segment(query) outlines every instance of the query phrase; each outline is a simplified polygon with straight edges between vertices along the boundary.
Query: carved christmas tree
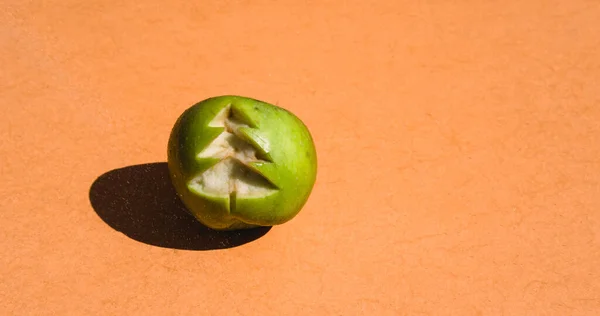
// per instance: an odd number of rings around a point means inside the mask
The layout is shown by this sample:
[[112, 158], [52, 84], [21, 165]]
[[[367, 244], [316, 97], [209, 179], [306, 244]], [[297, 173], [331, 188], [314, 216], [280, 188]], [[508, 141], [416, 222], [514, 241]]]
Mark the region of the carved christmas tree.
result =
[[[277, 187], [256, 169], [252, 165], [258, 163], [263, 165], [273, 163], [268, 153], [268, 148], [258, 146], [260, 139], [256, 137], [251, 138], [252, 132], [253, 126], [252, 122], [239, 115], [232, 106], [228, 105], [222, 109], [207, 126], [223, 130], [218, 136], [195, 157], [199, 163], [207, 159], [219, 161], [211, 167], [192, 178], [188, 184], [189, 188], [199, 194], [224, 198], [229, 196], [230, 211], [234, 212], [236, 197], [262, 197], [270, 195], [277, 191]], [[251, 139], [258, 144], [253, 144], [246, 139]]]

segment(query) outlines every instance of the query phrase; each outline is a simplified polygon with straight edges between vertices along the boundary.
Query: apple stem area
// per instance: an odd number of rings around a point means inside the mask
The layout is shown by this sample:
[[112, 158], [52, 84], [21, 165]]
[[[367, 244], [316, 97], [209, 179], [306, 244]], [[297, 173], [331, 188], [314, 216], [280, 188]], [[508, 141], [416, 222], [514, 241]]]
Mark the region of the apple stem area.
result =
[[230, 203], [230, 211], [234, 211], [237, 198], [242, 196], [255, 197], [266, 196], [277, 190], [272, 184], [259, 173], [249, 166], [250, 162], [263, 161], [257, 157], [257, 151], [252, 145], [237, 135], [237, 130], [242, 127], [249, 127], [235, 116], [230, 104], [218, 113], [209, 124], [210, 127], [218, 127], [223, 128], [223, 132], [198, 154], [198, 159], [218, 159], [217, 163], [191, 180], [190, 187], [199, 193], [217, 197], [229, 197]]

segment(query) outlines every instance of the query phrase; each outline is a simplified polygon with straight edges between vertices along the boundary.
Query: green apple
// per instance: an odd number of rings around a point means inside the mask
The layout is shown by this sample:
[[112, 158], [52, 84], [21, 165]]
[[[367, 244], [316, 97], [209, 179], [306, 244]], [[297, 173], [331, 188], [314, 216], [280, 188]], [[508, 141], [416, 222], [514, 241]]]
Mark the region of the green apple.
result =
[[171, 179], [178, 194], [190, 214], [206, 226], [218, 230], [234, 230], [283, 224], [296, 216], [306, 203], [316, 181], [317, 157], [313, 139], [306, 126], [298, 117], [283, 108], [254, 99], [240, 96], [217, 96], [197, 103], [185, 111], [177, 120], [170, 135], [168, 146], [168, 163]]

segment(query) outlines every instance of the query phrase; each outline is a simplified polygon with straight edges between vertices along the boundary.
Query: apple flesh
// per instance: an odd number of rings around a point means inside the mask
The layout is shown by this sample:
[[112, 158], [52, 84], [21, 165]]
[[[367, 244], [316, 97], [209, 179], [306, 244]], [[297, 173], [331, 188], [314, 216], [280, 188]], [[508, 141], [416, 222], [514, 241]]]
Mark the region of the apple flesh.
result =
[[168, 164], [173, 185], [189, 213], [206, 226], [219, 230], [232, 230], [283, 224], [295, 217], [306, 203], [316, 181], [317, 163], [316, 149], [312, 137], [305, 124], [296, 116], [283, 108], [254, 99], [240, 96], [219, 96], [202, 101], [187, 109], [177, 120], [171, 132], [168, 147]]

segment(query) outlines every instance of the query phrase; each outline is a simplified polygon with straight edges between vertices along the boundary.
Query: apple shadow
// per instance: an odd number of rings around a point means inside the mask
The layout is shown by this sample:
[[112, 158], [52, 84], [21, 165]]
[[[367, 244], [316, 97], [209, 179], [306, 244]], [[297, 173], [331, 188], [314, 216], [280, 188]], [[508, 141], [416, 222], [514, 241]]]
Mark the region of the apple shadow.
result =
[[267, 233], [272, 227], [263, 227], [234, 231], [217, 231], [204, 226], [188, 213], [176, 193], [170, 179], [167, 163], [149, 163], [121, 168], [110, 171], [97, 178], [90, 188], [89, 197], [92, 207], [102, 220], [114, 229], [137, 241], [151, 245], [167, 248], [187, 250], [211, 250], [233, 248], [254, 241]]

